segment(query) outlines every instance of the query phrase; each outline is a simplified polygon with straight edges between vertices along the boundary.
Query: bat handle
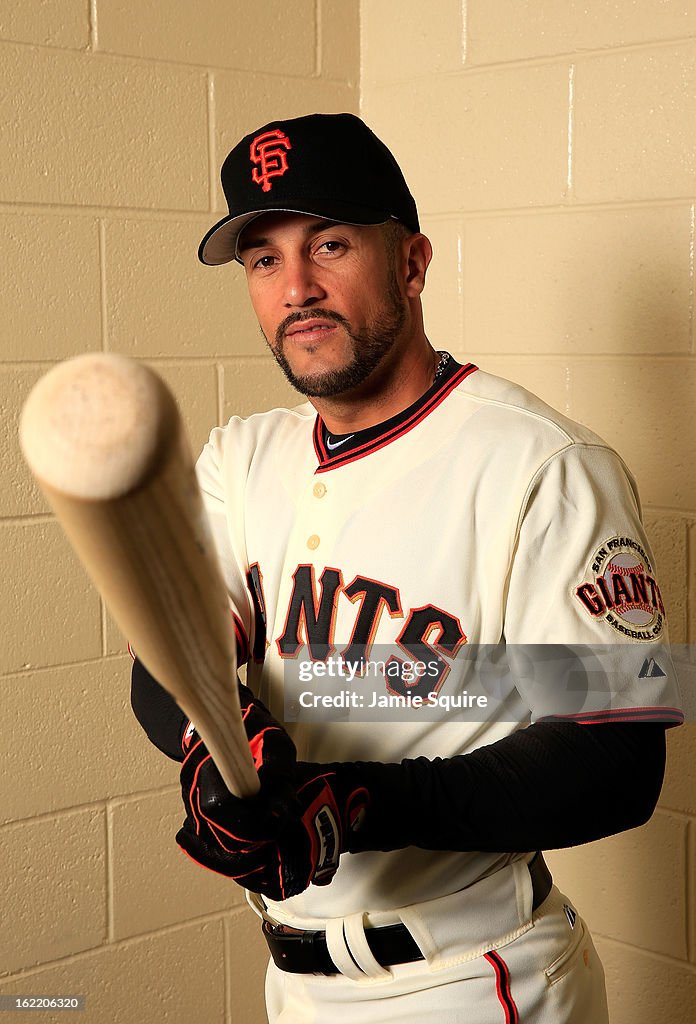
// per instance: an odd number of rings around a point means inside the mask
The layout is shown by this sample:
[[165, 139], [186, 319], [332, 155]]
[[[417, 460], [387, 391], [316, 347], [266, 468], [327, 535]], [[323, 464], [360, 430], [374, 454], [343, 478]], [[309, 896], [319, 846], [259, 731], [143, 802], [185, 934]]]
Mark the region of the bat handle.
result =
[[[201, 735], [226, 786], [233, 795], [242, 798], [254, 797], [259, 791], [259, 779], [252, 760], [249, 748], [240, 747], [239, 733], [240, 719], [240, 708], [230, 705], [220, 709], [212, 719], [209, 713], [205, 720], [205, 735]], [[190, 705], [185, 708], [180, 700], [182, 708], [196, 728], [196, 708]]]

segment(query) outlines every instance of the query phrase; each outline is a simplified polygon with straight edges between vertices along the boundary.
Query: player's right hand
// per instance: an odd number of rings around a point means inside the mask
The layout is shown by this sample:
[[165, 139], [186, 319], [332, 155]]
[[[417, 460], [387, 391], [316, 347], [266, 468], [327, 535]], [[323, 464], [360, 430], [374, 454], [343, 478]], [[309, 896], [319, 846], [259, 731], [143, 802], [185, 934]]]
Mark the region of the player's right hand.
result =
[[[251, 690], [239, 681], [238, 690], [242, 718], [255, 767], [262, 783], [272, 775], [277, 774], [288, 779], [292, 777], [296, 760], [296, 749], [291, 737], [259, 699], [255, 698]], [[200, 738], [193, 722], [189, 720], [182, 734], [181, 743], [184, 761]]]
[[184, 756], [180, 777], [186, 818], [177, 838], [179, 845], [197, 861], [216, 871], [231, 876], [239, 871], [239, 864], [232, 865], [232, 857], [246, 854], [276, 838], [283, 825], [298, 812], [295, 787], [296, 748], [289, 734], [245, 685], [239, 683], [239, 696], [243, 722], [260, 784], [260, 790], [256, 797], [240, 800], [230, 793], [193, 723], [189, 721], [183, 733], [181, 744]]
[[[267, 792], [278, 790], [290, 792], [297, 757], [295, 745], [289, 734], [265, 706], [246, 685], [238, 681], [238, 692], [242, 718], [254, 764], [262, 788]], [[182, 788], [184, 784], [184, 776], [191, 777], [195, 774], [193, 766], [209, 759], [210, 755], [191, 720], [183, 731], [181, 743], [184, 757], [181, 773]], [[188, 797], [184, 791], [184, 803]], [[223, 786], [224, 792], [228, 793], [227, 788]]]

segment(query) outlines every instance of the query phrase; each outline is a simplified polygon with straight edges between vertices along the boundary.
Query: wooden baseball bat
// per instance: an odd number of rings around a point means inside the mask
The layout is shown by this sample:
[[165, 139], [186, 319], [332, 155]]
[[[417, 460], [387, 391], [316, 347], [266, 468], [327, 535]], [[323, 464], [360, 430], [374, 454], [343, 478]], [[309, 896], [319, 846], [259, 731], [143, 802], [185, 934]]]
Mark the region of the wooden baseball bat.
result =
[[193, 460], [176, 402], [161, 378], [146, 366], [120, 355], [99, 353], [79, 356], [54, 366], [34, 387], [23, 408], [19, 436], [24, 456], [74, 548], [119, 625], [147, 669], [167, 689], [201, 734], [229, 790], [238, 796], [253, 796], [259, 785], [240, 714], [232, 612], [197, 483]]

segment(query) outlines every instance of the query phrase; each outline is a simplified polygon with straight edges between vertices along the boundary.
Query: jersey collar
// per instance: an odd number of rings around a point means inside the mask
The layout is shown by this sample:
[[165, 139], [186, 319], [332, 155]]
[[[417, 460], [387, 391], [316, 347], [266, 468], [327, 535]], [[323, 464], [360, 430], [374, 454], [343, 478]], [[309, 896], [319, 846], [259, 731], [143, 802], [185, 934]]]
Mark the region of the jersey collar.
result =
[[368, 428], [345, 435], [330, 434], [320, 416], [316, 416], [313, 432], [313, 442], [318, 461], [317, 473], [325, 472], [365, 457], [395, 440], [415, 427], [436, 408], [458, 385], [462, 380], [478, 368], [472, 363], [460, 364], [451, 356], [443, 372], [428, 390], [415, 402], [406, 409], [385, 421]]

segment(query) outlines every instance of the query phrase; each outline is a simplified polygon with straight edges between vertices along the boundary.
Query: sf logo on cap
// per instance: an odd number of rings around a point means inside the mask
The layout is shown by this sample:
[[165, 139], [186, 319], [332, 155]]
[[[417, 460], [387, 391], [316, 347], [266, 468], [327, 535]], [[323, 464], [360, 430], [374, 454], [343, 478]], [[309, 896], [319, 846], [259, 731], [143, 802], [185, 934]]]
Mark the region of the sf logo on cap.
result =
[[250, 149], [251, 161], [258, 166], [252, 169], [252, 180], [257, 184], [261, 184], [264, 192], [268, 192], [272, 186], [271, 178], [281, 176], [288, 170], [286, 151], [292, 148], [290, 140], [279, 128], [263, 133], [255, 138], [251, 144]]

